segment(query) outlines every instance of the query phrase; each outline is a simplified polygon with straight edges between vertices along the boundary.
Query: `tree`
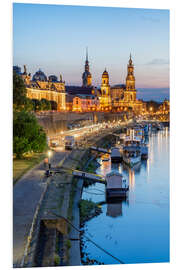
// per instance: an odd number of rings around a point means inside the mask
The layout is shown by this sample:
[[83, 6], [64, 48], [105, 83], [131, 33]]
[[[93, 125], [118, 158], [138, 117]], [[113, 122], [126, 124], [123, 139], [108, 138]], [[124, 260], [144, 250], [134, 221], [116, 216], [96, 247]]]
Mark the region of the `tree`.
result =
[[41, 110], [44, 111], [51, 110], [51, 105], [50, 101], [49, 101], [45, 99], [41, 99]]
[[34, 110], [34, 105], [31, 99], [27, 98], [26, 97], [25, 106], [24, 104], [24, 109], [25, 111], [29, 111], [30, 112]]
[[25, 111], [22, 111], [18, 112], [14, 112], [13, 127], [13, 151], [16, 155], [17, 158], [21, 158], [23, 154], [29, 151], [38, 152], [43, 152], [46, 147], [47, 143], [46, 139], [46, 135], [43, 129], [38, 123], [36, 117], [31, 113]]
[[57, 102], [52, 100], [50, 101], [52, 110], [57, 110]]
[[38, 111], [42, 110], [41, 109], [41, 104], [40, 100], [36, 99], [32, 99], [33, 109], [35, 112]]
[[13, 72], [13, 106], [15, 110], [19, 110], [23, 109], [26, 103], [26, 102], [27, 96], [26, 98], [27, 91], [23, 80], [20, 75], [19, 75], [15, 72]]

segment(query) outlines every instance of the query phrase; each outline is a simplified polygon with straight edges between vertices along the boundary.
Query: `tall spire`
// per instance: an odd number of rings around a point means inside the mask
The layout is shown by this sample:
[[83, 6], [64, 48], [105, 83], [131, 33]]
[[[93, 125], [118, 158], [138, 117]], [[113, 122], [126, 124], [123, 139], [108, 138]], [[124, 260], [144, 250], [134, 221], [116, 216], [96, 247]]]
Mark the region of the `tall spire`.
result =
[[132, 61], [131, 54], [130, 52], [129, 64], [130, 65], [132, 65]]
[[86, 47], [86, 61], [88, 61], [88, 47]]

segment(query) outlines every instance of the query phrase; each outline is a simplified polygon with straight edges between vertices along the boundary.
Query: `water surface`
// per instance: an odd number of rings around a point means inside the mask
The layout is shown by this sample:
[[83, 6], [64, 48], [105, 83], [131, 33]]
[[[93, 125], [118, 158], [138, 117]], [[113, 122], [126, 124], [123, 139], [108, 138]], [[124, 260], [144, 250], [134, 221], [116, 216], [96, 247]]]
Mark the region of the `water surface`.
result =
[[[122, 202], [121, 201], [114, 203], [110, 202], [106, 203], [105, 194], [105, 186], [99, 183], [83, 189], [83, 199], [91, 199], [95, 202], [101, 202], [103, 213], [89, 221], [85, 225], [85, 234], [90, 237], [98, 244], [125, 263], [136, 263], [169, 262], [169, 131], [166, 129], [153, 134], [149, 138], [149, 157], [147, 161], [144, 161], [133, 169], [131, 169], [121, 164], [114, 165], [110, 162], [101, 162], [101, 167], [97, 169], [97, 173], [105, 176], [109, 171], [117, 171], [122, 172], [125, 177], [129, 179], [130, 189], [128, 199]], [[106, 254], [84, 238], [83, 236], [82, 239], [85, 244], [83, 251], [87, 253], [90, 259], [95, 259], [106, 264], [114, 264], [118, 263], [115, 259]]]

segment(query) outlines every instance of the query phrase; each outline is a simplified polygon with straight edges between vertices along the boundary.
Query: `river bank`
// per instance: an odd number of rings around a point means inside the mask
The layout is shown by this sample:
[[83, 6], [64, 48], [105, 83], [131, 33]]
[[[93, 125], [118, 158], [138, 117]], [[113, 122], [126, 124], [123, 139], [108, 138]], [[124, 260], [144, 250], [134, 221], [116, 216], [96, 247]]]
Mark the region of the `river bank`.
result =
[[[78, 230], [73, 229], [75, 228], [80, 229], [80, 220], [78, 203], [81, 197], [83, 182], [82, 180], [78, 180], [73, 177], [71, 169], [85, 169], [90, 160], [94, 159], [96, 155], [92, 156], [89, 149], [89, 144], [87, 148], [75, 149], [61, 162], [56, 165], [56, 169], [66, 168], [67, 171], [58, 174], [54, 174], [47, 180], [42, 178], [39, 184], [43, 187], [44, 192], [40, 202], [38, 204], [33, 221], [33, 225], [31, 227], [30, 234], [26, 236], [26, 243], [24, 257], [20, 264], [25, 267], [42, 266], [48, 266], [56, 264], [63, 265], [81, 265], [80, 242], [80, 236]], [[103, 142], [105, 140], [101, 137], [97, 139], [99, 140]], [[45, 233], [47, 236], [47, 241], [44, 242]], [[47, 254], [46, 250], [50, 246], [51, 248]], [[58, 241], [59, 248], [56, 247]], [[53, 169], [55, 169], [53, 165]], [[69, 167], [70, 171], [68, 171]]]

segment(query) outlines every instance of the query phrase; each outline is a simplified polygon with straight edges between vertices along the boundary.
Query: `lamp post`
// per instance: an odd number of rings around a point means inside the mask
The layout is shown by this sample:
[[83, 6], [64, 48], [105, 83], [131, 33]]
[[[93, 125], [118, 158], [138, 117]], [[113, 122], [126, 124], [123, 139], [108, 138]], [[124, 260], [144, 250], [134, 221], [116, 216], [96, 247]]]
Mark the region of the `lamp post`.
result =
[[48, 153], [49, 163], [49, 171], [51, 167], [50, 157], [51, 158], [52, 153], [49, 149]]

